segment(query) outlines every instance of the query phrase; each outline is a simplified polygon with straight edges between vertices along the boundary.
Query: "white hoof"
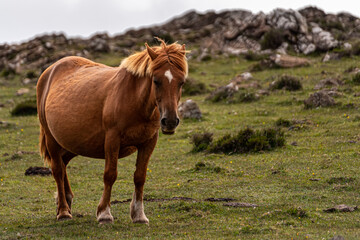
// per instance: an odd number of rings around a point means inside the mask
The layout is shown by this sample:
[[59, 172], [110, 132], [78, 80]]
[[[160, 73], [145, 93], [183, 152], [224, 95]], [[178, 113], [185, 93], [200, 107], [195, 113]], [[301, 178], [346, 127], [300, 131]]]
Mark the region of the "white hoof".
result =
[[135, 195], [134, 193], [132, 201], [130, 205], [130, 213], [133, 223], [143, 223], [148, 224], [149, 222], [149, 221], [144, 212], [144, 208], [143, 203], [142, 201], [137, 201]]
[[100, 224], [113, 223], [114, 219], [110, 212], [110, 208], [111, 207], [107, 206], [104, 211], [101, 212], [97, 214], [97, 220]]

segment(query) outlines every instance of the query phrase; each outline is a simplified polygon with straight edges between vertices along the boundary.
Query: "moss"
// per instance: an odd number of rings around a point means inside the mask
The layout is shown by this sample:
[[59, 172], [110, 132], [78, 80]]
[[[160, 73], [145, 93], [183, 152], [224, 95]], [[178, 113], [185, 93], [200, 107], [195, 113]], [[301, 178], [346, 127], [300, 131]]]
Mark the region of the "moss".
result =
[[202, 94], [209, 92], [209, 91], [204, 83], [196, 81], [195, 79], [189, 78], [188, 78], [182, 88], [182, 93], [183, 95], [192, 96]]
[[302, 85], [299, 79], [299, 78], [292, 76], [287, 75], [283, 75], [271, 85], [270, 89], [274, 90], [277, 89], [284, 89], [290, 91], [295, 91], [300, 90], [302, 89]]
[[32, 115], [36, 115], [37, 113], [37, 107], [36, 100], [30, 99], [32, 100], [26, 100], [17, 104], [12, 110], [11, 113], [12, 116], [19, 116]]
[[214, 153], [225, 153], [227, 154], [240, 153], [257, 152], [271, 150], [277, 147], [285, 146], [285, 142], [284, 133], [280, 129], [270, 128], [262, 130], [255, 130], [247, 128], [240, 131], [234, 136], [228, 134], [222, 137], [208, 147], [207, 151]]
[[191, 141], [194, 145], [192, 152], [199, 152], [204, 150], [207, 149], [213, 140], [213, 133], [207, 132], [203, 133], [198, 133], [193, 135]]

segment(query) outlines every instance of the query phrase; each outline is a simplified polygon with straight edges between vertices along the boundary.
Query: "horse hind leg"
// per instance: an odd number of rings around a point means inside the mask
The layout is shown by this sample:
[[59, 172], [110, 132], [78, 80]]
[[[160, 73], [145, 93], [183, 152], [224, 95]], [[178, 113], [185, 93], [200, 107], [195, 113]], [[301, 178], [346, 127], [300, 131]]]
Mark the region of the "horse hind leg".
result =
[[[65, 167], [64, 181], [64, 185], [65, 193], [66, 200], [71, 212], [71, 208], [73, 200], [74, 195], [71, 189], [70, 183], [68, 179], [66, 168], [71, 159], [77, 156], [77, 155], [70, 152], [66, 152], [66, 153], [62, 155], [62, 159], [64, 163]], [[57, 192], [55, 197], [56, 199], [56, 204], [58, 204], [58, 195]]]
[[71, 189], [70, 183], [68, 179], [66, 168], [66, 167], [72, 158], [73, 158], [77, 155], [70, 152], [66, 152], [62, 157], [63, 163], [64, 161], [65, 169], [64, 181], [64, 185], [66, 200], [71, 211], [71, 207], [74, 195]]
[[46, 138], [46, 142], [47, 148], [49, 152], [50, 158], [50, 162], [52, 173], [57, 185], [57, 190], [58, 195], [57, 200], [57, 220], [63, 220], [72, 218], [71, 211], [68, 203], [66, 199], [65, 186], [65, 182], [64, 180], [66, 176], [66, 167], [63, 161], [61, 153], [63, 150], [53, 137], [48, 135]]

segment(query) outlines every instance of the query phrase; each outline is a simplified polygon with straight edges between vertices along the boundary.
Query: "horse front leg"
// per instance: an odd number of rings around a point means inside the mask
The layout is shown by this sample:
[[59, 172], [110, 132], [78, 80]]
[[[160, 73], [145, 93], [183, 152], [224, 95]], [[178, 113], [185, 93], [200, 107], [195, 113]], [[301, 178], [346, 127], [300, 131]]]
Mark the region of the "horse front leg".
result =
[[102, 224], [105, 223], [113, 223], [114, 219], [110, 211], [110, 206], [111, 190], [113, 185], [116, 180], [117, 176], [117, 164], [120, 146], [118, 137], [116, 132], [110, 132], [106, 134], [105, 141], [105, 161], [104, 178], [103, 176], [104, 182], [104, 191], [97, 209], [97, 221]]
[[134, 175], [135, 192], [133, 194], [133, 198], [130, 205], [130, 215], [133, 223], [150, 223], [144, 212], [143, 197], [143, 189], [146, 177], [147, 168], [150, 157], [155, 147], [158, 137], [157, 132], [151, 140], [140, 146], [138, 146], [138, 152], [136, 164], [136, 169]]

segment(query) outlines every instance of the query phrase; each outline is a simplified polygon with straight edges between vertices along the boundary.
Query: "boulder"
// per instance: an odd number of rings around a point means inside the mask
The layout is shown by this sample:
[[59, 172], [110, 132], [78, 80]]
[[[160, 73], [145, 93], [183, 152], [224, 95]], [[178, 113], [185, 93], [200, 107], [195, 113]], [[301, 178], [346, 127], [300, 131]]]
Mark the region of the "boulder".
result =
[[189, 99], [184, 102], [180, 104], [178, 108], [178, 112], [181, 118], [186, 119], [200, 119], [202, 118], [202, 114], [197, 104], [193, 100]]
[[278, 9], [273, 10], [269, 15], [268, 13], [266, 20], [267, 20], [267, 24], [276, 29], [288, 30], [295, 33], [301, 33], [306, 34], [308, 31], [308, 26], [305, 18], [297, 11], [291, 9], [287, 10], [278, 8]]
[[21, 88], [17, 90], [15, 95], [17, 96], [21, 96], [27, 93], [29, 93], [30, 90], [27, 88]]
[[310, 95], [310, 97], [304, 101], [305, 107], [306, 108], [326, 107], [327, 107], [336, 105], [335, 101], [327, 92], [323, 91], [318, 91], [320, 92], [316, 92]]
[[289, 68], [296, 67], [306, 66], [310, 65], [310, 61], [304, 58], [296, 57], [288, 55], [279, 54], [275, 54], [275, 55], [270, 56], [270, 60], [277, 66], [285, 68]]
[[326, 78], [328, 79], [324, 79], [320, 81], [320, 82], [315, 85], [314, 89], [316, 90], [325, 89], [323, 88], [328, 88], [337, 87], [343, 84], [342, 81], [341, 81], [337, 78]]
[[315, 24], [313, 24], [312, 33], [313, 37], [313, 41], [316, 47], [321, 50], [326, 51], [334, 48], [338, 46], [338, 41], [334, 39], [330, 32], [325, 31], [320, 27]]

